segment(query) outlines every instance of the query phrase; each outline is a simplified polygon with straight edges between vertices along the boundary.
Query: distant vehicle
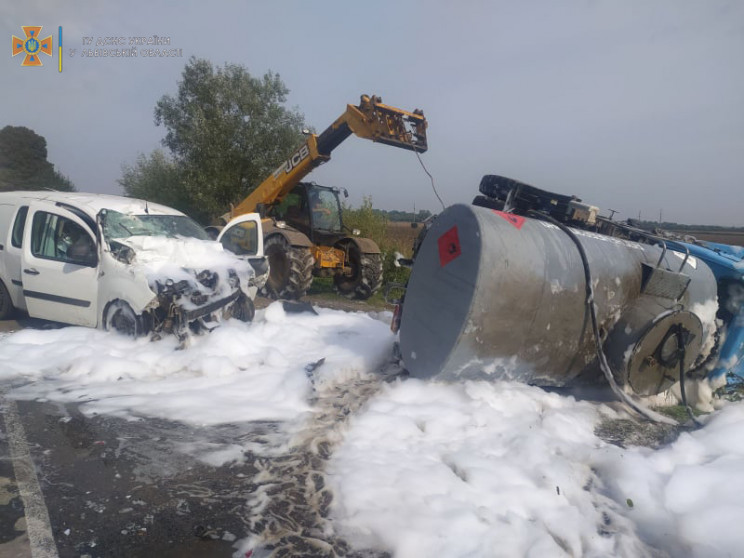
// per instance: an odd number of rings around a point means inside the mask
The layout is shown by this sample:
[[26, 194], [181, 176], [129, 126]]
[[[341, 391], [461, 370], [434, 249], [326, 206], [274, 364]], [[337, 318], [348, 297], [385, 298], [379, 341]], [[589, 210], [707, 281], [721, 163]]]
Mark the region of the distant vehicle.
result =
[[260, 217], [256, 214], [243, 216], [230, 222], [223, 232], [231, 249], [240, 253], [240, 258], [210, 238], [199, 224], [175, 209], [141, 200], [102, 194], [21, 191], [0, 193], [0, 319], [7, 319], [17, 308], [32, 317], [70, 324], [114, 330], [130, 336], [169, 334], [184, 338], [187, 333], [211, 329], [218, 319], [230, 317], [250, 322], [255, 312], [253, 300], [269, 273], [262, 250]]

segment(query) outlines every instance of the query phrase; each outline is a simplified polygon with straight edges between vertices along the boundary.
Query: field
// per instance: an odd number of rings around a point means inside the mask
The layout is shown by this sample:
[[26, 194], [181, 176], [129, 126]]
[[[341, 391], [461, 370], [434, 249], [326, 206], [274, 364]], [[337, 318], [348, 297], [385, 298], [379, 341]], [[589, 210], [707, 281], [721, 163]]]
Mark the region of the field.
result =
[[744, 231], [703, 231], [690, 230], [679, 233], [682, 234], [693, 236], [699, 240], [739, 246], [744, 246]]
[[387, 245], [394, 248], [406, 257], [411, 257], [414, 240], [422, 230], [420, 225], [415, 228], [412, 227], [412, 223], [408, 222], [389, 222], [386, 231], [387, 236], [386, 241]]

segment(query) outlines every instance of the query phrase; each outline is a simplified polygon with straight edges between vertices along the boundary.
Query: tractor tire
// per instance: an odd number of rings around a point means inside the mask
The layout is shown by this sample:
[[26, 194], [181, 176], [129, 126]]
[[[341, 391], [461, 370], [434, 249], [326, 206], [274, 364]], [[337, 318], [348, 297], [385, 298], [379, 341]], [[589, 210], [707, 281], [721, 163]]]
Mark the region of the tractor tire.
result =
[[352, 271], [351, 275], [338, 274], [334, 276], [334, 287], [338, 293], [348, 298], [366, 300], [376, 292], [381, 287], [383, 271], [382, 254], [362, 253], [356, 245], [351, 245], [349, 252], [349, 261]]
[[11, 297], [7, 289], [2, 281], [0, 281], [0, 320], [5, 320], [9, 319], [13, 316], [14, 312], [14, 308]]
[[269, 277], [264, 288], [264, 293], [271, 298], [278, 299], [299, 299], [304, 296], [312, 283], [313, 277], [312, 273], [314, 264], [314, 259], [309, 247], [292, 247], [281, 235], [272, 235], [264, 242], [264, 252], [269, 262]]

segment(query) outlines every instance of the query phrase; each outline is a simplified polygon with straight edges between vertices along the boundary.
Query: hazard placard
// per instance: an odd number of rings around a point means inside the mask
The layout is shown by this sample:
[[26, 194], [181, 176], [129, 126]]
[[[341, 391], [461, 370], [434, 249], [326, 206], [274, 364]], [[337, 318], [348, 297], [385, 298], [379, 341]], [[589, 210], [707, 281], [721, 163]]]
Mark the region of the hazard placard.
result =
[[523, 225], [526, 219], [520, 216], [508, 213], [503, 212], [498, 210], [493, 210], [494, 213], [500, 216], [512, 224], [515, 228], [520, 229]]
[[457, 226], [454, 226], [439, 237], [438, 241], [440, 264], [442, 267], [446, 265], [456, 258], [461, 255], [461, 249]]

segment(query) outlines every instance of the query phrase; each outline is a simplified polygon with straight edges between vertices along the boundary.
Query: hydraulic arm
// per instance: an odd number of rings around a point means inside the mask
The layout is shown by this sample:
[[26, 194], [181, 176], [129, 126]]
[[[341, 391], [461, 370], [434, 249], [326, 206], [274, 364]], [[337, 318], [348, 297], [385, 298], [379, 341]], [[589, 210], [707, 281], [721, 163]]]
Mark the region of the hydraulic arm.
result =
[[422, 110], [410, 112], [383, 104], [379, 97], [362, 95], [360, 104], [356, 106], [349, 104], [345, 112], [330, 126], [319, 135], [310, 134], [302, 145], [249, 195], [231, 211], [231, 217], [255, 211], [258, 204], [270, 205], [280, 201], [308, 174], [316, 167], [330, 159], [331, 152], [341, 143], [352, 134], [377, 142], [422, 153], [427, 150], [426, 128], [427, 123]]

